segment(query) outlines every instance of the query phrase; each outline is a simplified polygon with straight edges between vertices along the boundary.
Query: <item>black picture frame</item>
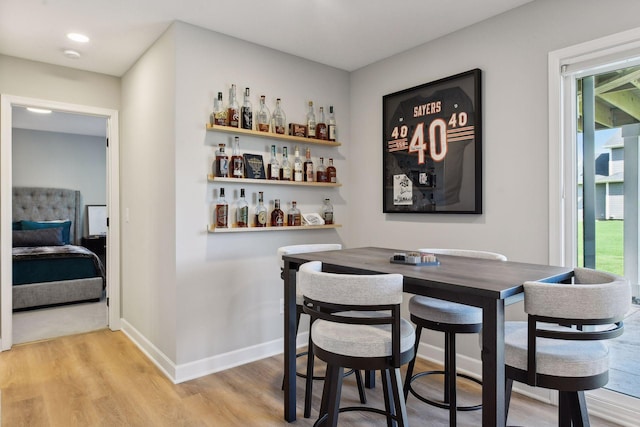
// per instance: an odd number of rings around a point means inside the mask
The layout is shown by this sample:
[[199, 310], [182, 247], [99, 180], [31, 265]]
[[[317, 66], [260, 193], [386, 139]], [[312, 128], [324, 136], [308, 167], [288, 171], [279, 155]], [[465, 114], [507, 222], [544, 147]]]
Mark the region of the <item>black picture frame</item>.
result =
[[265, 169], [262, 155], [253, 154], [249, 154], [245, 153], [243, 155], [245, 166], [245, 172], [246, 178], [255, 179], [266, 179]]
[[383, 96], [383, 213], [474, 214], [482, 214], [482, 126], [481, 69], [475, 69]]

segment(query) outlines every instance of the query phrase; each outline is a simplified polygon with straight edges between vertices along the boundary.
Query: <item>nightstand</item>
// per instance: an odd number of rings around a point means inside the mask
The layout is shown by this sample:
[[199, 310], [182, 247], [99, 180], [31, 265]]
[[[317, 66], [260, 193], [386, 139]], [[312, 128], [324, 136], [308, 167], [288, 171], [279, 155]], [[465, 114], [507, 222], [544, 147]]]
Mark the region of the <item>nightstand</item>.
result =
[[100, 259], [105, 267], [106, 268], [106, 235], [99, 235], [97, 236], [90, 236], [82, 237], [81, 241], [81, 245], [85, 247], [95, 253]]

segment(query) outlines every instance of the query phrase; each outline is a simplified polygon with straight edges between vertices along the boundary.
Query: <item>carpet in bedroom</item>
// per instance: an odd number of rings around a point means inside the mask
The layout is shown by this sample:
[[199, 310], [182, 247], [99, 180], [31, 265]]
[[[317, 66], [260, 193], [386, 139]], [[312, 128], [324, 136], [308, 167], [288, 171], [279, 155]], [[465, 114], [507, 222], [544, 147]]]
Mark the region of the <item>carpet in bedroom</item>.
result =
[[107, 328], [107, 307], [104, 297], [100, 302], [75, 304], [13, 313], [13, 344], [17, 344], [53, 338]]

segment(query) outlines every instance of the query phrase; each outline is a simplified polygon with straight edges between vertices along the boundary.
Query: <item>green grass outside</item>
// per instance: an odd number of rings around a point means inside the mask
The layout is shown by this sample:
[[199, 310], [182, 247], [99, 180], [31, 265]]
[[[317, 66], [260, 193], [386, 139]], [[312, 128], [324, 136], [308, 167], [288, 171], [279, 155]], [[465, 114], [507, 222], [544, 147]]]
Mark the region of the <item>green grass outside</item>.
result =
[[[620, 220], [604, 220], [602, 221], [596, 221], [596, 269], [610, 272], [615, 274], [624, 275], [623, 252], [623, 243], [624, 221]], [[583, 231], [582, 222], [578, 223], [578, 257], [577, 264], [583, 267]]]

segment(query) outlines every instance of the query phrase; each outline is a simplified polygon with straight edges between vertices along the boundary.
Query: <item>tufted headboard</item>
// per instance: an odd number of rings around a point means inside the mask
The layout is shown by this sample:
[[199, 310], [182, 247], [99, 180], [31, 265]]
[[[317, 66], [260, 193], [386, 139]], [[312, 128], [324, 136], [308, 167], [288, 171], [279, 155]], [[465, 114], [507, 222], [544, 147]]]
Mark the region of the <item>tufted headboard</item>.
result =
[[55, 188], [31, 187], [13, 187], [13, 194], [12, 208], [13, 216], [13, 221], [27, 220], [36, 221], [47, 221], [63, 219], [68, 219], [72, 221], [72, 225], [70, 235], [70, 239], [73, 244], [79, 244], [80, 237], [82, 236], [82, 225], [80, 220], [81, 212], [81, 196], [80, 191], [74, 190]]

